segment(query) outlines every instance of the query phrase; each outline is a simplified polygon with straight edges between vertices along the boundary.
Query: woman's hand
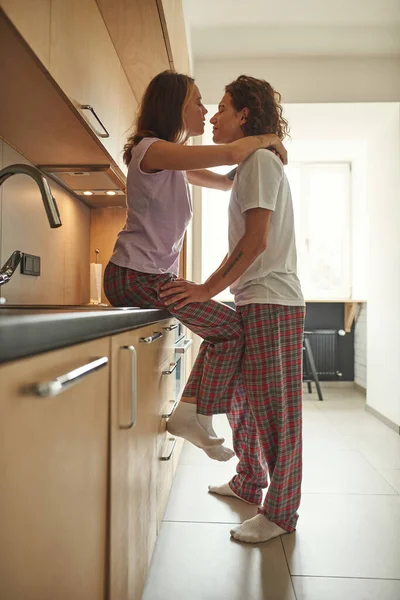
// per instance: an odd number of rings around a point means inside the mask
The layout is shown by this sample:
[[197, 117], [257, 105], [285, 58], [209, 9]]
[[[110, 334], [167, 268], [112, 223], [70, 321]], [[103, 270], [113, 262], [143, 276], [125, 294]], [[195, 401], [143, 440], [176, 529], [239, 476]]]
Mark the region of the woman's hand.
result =
[[173, 309], [178, 309], [182, 308], [188, 304], [194, 302], [207, 302], [211, 297], [210, 293], [205, 284], [198, 284], [182, 279], [177, 279], [162, 286], [161, 289], [160, 297], [163, 301], [166, 307], [176, 303]]
[[258, 137], [263, 147], [271, 150], [278, 155], [284, 165], [287, 165], [288, 163], [287, 151], [281, 140], [274, 134], [263, 134]]

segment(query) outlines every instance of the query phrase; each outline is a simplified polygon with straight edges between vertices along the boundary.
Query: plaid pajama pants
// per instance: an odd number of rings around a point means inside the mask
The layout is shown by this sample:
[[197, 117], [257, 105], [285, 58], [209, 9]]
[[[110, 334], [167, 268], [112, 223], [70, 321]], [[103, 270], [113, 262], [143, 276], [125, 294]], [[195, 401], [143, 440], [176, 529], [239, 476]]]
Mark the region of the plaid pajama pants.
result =
[[[167, 310], [192, 331], [204, 339], [198, 355], [182, 395], [183, 397], [197, 397], [197, 412], [206, 415], [230, 412], [240, 372], [244, 346], [244, 335], [240, 319], [236, 311], [216, 301], [210, 301], [202, 303], [191, 303], [178, 310], [171, 306]], [[174, 274], [149, 274], [138, 272], [128, 268], [118, 266], [110, 262], [105, 269], [104, 278], [104, 289], [106, 297], [113, 306], [139, 306], [143, 308], [155, 308], [166, 309], [159, 295], [161, 286], [175, 278]]]
[[250, 502], [259, 504], [262, 500], [262, 490], [268, 486], [265, 500], [259, 511], [288, 532], [295, 530], [298, 517], [297, 512], [300, 502], [302, 470], [302, 354], [305, 308], [301, 307], [266, 304], [250, 304], [237, 307], [245, 335], [245, 349], [242, 366], [242, 375], [236, 390], [232, 411], [227, 415], [233, 432], [234, 448], [239, 459], [237, 473], [230, 482], [231, 489], [242, 498]]

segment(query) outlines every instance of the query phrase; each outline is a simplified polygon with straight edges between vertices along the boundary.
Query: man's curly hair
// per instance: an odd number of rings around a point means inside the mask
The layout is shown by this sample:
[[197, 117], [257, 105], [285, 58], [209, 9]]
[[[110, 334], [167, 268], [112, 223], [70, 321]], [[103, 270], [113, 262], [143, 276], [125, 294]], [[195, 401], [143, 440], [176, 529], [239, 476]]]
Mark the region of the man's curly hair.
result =
[[239, 111], [246, 107], [250, 110], [246, 122], [242, 127], [245, 136], [256, 135], [267, 133], [271, 133], [276, 134], [282, 141], [289, 133], [289, 127], [288, 123], [282, 116], [281, 96], [267, 81], [244, 75], [240, 75], [237, 79], [225, 87], [225, 91], [231, 95], [233, 105], [235, 110]]

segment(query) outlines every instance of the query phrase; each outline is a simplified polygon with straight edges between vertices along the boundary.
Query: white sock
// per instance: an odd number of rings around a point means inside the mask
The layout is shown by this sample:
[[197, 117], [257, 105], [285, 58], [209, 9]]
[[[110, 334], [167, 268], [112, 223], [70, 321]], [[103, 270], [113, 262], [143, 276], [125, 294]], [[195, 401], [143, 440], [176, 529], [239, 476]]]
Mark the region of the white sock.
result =
[[254, 517], [245, 521], [240, 525], [231, 529], [230, 533], [233, 538], [239, 541], [251, 543], [264, 542], [289, 532], [283, 529], [273, 522], [269, 521], [265, 516], [260, 513]]
[[223, 462], [230, 460], [231, 458], [235, 456], [235, 452], [231, 449], [225, 446], [221, 445], [219, 446], [215, 446], [211, 448], [203, 448], [204, 452], [212, 459]]
[[196, 409], [198, 405], [180, 401], [173, 414], [168, 420], [167, 425], [167, 430], [172, 434], [182, 437], [195, 445], [202, 448], [209, 448], [220, 445], [224, 442], [224, 438], [218, 438], [214, 435], [209, 435], [207, 431], [198, 422]]
[[[234, 456], [235, 456], [235, 452], [226, 446], [222, 445], [207, 449], [203, 449], [210, 458], [218, 461], [225, 462], [229, 460]], [[210, 437], [217, 437], [216, 433], [212, 426], [212, 416], [197, 414], [197, 419], [200, 424], [206, 431]]]
[[213, 417], [211, 414], [210, 416], [208, 415], [197, 414], [197, 418], [201, 426], [206, 429], [209, 428], [213, 429], [212, 428], [212, 421]]
[[234, 492], [229, 485], [229, 483], [224, 483], [226, 484], [218, 485], [209, 485], [208, 488], [209, 492], [212, 493], [220, 495], [233, 497], [238, 499], [248, 504], [254, 504], [243, 499]]

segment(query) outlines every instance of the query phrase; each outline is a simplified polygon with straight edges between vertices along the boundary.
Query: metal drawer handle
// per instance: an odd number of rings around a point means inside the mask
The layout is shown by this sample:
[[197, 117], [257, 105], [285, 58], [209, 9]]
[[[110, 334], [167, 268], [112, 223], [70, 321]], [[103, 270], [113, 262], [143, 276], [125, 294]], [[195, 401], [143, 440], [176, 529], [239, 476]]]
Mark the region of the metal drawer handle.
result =
[[164, 327], [164, 330], [168, 331], [172, 331], [178, 328], [179, 326], [179, 324], [172, 324], [172, 325]]
[[193, 339], [185, 339], [174, 346], [176, 354], [185, 354], [186, 352], [193, 343]]
[[62, 375], [51, 381], [37, 383], [27, 387], [22, 390], [26, 393], [33, 394], [42, 397], [53, 397], [58, 395], [80, 382], [83, 379], [90, 374], [106, 366], [108, 362], [108, 357], [100, 357], [63, 375]]
[[131, 359], [132, 359], [131, 384], [131, 422], [127, 425], [119, 425], [120, 429], [129, 429], [133, 428], [136, 424], [137, 416], [137, 354], [135, 348], [131, 345], [126, 346], [122, 346], [120, 350], [126, 350], [130, 352], [132, 356]]
[[172, 400], [167, 404], [172, 404], [172, 407], [170, 408], [162, 414], [162, 418], [166, 419], [170, 417], [172, 417], [171, 416], [175, 410], [176, 407], [179, 401], [177, 399], [176, 401]]
[[159, 339], [163, 337], [163, 334], [160, 332], [156, 332], [151, 336], [145, 337], [141, 337], [140, 340], [140, 342], [150, 344]]
[[172, 362], [174, 363], [170, 363], [170, 369], [168, 370], [162, 371], [162, 375], [171, 375], [175, 370], [177, 368], [178, 362]]
[[[161, 461], [169, 461], [172, 457], [172, 455], [174, 451], [177, 440], [176, 438], [168, 438], [168, 439], [163, 449], [163, 452], [160, 458]], [[164, 452], [164, 449], [167, 448], [167, 444], [171, 444], [171, 448], [169, 453]]]
[[105, 138], [109, 138], [110, 136], [109, 132], [108, 131], [100, 119], [92, 106], [88, 105], [81, 105], [81, 109], [84, 110], [89, 110], [93, 115], [98, 122], [101, 127], [104, 131], [104, 133], [95, 133], [100, 137]]

